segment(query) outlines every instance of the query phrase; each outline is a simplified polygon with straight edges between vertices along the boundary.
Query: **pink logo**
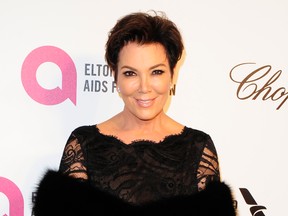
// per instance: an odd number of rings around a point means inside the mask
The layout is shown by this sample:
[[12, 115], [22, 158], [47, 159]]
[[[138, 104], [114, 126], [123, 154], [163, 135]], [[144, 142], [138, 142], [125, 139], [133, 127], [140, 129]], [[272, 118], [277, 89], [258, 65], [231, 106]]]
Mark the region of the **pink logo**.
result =
[[10, 180], [3, 177], [0, 177], [0, 192], [4, 193], [7, 197], [10, 203], [9, 204], [9, 213], [5, 214], [11, 216], [23, 216], [24, 214], [24, 200], [20, 190], [19, 189], [16, 184], [15, 184], [11, 181]]
[[[76, 68], [73, 61], [68, 54], [64, 51], [56, 47], [52, 46], [43, 46], [33, 50], [25, 59], [22, 66], [21, 77], [24, 88], [30, 97], [34, 100], [42, 104], [49, 105], [53, 105], [58, 104], [64, 101], [69, 98], [76, 106], [76, 95], [77, 77]], [[36, 77], [37, 71], [40, 65], [47, 62], [51, 62], [56, 64], [60, 69], [62, 73], [62, 87], [57, 87], [53, 89], [46, 89], [41, 86], [38, 82]]]

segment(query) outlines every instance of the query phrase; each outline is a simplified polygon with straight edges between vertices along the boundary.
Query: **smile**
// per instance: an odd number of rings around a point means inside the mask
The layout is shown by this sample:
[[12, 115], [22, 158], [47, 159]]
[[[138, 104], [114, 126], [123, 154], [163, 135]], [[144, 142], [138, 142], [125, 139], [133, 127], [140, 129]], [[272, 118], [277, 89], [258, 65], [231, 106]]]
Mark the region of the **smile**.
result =
[[140, 100], [142, 99], [136, 99], [137, 104], [142, 107], [146, 107], [144, 108], [149, 107], [153, 104], [154, 99]]

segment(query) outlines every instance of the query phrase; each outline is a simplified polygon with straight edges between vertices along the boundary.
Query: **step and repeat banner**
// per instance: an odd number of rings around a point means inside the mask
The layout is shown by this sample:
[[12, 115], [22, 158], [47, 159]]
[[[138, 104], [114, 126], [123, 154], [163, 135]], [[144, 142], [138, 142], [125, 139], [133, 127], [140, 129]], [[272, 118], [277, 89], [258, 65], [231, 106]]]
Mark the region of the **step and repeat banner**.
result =
[[111, 0], [102, 1], [92, 0], [60, 0], [43, 1], [23, 0], [0, 1], [0, 85], [1, 107], [0, 118], [1, 122], [0, 191], [0, 216], [30, 216], [33, 197], [37, 184], [47, 168], [58, 169], [64, 146], [68, 137], [73, 129], [81, 125], [92, 125], [107, 119], [121, 110], [124, 105], [116, 92], [111, 72], [104, 59], [104, 50], [108, 32], [119, 18], [131, 12], [154, 10], [164, 11], [169, 18], [177, 24], [183, 36], [185, 45], [185, 55], [179, 67], [170, 101], [167, 107], [167, 113], [183, 124], [206, 132], [210, 134], [217, 148], [223, 181], [231, 186], [239, 216], [272, 216], [285, 215], [288, 190], [286, 180], [288, 142], [287, 133], [288, 109], [288, 2], [283, 0], [246, 0], [238, 1], [220, 0], [216, 1], [156, 0], [140, 1], [125, 0], [121, 1]]

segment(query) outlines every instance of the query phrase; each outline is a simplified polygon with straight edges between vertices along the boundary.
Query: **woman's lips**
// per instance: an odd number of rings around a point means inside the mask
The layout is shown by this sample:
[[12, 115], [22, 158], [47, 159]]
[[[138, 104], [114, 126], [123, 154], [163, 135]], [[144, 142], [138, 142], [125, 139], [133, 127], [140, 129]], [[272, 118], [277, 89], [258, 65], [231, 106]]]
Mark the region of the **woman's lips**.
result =
[[145, 108], [149, 107], [153, 104], [154, 100], [155, 99], [136, 99], [138, 105]]

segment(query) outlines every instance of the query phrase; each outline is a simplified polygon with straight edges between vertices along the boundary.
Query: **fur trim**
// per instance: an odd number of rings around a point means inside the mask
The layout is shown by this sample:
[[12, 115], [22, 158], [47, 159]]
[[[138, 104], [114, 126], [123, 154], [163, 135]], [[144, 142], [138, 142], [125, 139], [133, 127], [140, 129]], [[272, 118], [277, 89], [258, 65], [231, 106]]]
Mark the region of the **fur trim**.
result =
[[216, 182], [210, 183], [206, 189], [194, 195], [184, 196], [179, 196], [149, 203], [144, 205], [138, 206], [130, 204], [118, 198], [103, 191], [96, 189], [85, 182], [81, 182], [75, 179], [71, 178], [52, 170], [48, 170], [37, 186], [36, 193], [36, 197], [34, 201], [32, 209], [35, 216], [67, 216], [78, 216], [117, 215], [124, 215], [129, 216], [135, 215], [139, 216], [153, 214], [169, 216], [182, 216], [187, 215], [200, 216], [235, 216], [236, 214], [233, 205], [233, 199], [231, 189], [223, 182]]

